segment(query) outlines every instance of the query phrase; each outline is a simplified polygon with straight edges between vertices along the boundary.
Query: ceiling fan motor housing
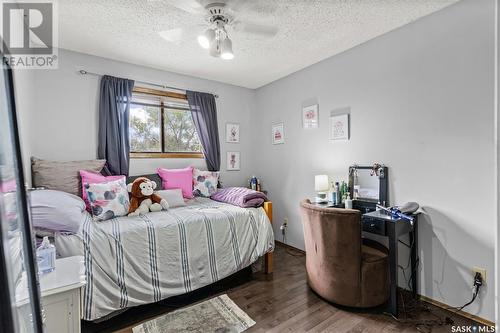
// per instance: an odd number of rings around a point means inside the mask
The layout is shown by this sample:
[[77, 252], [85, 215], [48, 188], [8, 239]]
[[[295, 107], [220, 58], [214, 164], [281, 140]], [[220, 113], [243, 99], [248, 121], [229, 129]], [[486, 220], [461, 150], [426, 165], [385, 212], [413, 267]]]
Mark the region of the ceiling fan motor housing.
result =
[[231, 18], [226, 11], [224, 3], [211, 3], [213, 4], [209, 4], [205, 7], [208, 12], [208, 15], [207, 20], [211, 23], [218, 23], [229, 24], [231, 20]]

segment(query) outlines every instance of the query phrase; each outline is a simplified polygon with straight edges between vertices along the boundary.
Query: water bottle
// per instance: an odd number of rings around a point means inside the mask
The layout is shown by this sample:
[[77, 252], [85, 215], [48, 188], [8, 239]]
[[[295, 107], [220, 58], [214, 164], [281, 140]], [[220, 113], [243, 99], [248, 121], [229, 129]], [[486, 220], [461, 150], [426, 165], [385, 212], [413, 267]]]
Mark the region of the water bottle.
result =
[[256, 190], [257, 188], [257, 180], [256, 176], [252, 176], [250, 183], [251, 183], [251, 188], [252, 190]]
[[42, 241], [41, 245], [37, 248], [36, 253], [38, 267], [39, 273], [43, 274], [51, 272], [55, 270], [56, 253], [55, 246], [51, 244], [47, 236], [45, 236]]
[[340, 187], [339, 182], [335, 182], [335, 204], [339, 204], [340, 202]]

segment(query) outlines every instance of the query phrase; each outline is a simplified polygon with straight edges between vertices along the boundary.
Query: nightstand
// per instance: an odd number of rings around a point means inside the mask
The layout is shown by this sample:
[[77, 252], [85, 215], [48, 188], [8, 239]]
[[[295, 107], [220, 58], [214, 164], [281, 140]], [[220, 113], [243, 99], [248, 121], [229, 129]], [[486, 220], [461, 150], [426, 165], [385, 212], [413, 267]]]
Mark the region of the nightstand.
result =
[[45, 319], [44, 326], [46, 332], [55, 333], [80, 333], [81, 303], [80, 296], [82, 287], [86, 285], [84, 262], [83, 256], [74, 256], [56, 260], [56, 267], [54, 271], [49, 273], [44, 274], [39, 277], [42, 302], [43, 315]]

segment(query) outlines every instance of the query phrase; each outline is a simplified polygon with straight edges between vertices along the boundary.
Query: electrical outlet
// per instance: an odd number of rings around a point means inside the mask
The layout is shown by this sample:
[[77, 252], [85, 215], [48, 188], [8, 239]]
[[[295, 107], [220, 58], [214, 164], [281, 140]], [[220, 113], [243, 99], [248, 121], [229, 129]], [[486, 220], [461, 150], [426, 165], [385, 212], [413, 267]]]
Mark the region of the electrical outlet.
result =
[[288, 217], [285, 217], [284, 219], [284, 223], [283, 223], [286, 227], [288, 223]]
[[472, 270], [473, 273], [473, 277], [476, 273], [480, 273], [482, 277], [483, 283], [484, 285], [486, 282], [486, 269], [474, 266]]

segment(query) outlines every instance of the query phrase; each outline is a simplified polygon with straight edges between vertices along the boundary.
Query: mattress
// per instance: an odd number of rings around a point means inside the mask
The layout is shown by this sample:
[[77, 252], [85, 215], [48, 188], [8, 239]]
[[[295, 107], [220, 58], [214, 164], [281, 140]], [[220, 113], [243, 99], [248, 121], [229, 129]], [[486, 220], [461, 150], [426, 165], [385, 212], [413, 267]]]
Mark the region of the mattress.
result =
[[84, 255], [87, 284], [84, 289], [82, 302], [83, 308], [83, 320], [94, 320], [126, 308], [159, 301], [166, 298], [186, 293], [218, 281], [252, 264], [261, 256], [274, 249], [274, 235], [268, 218], [263, 208], [242, 208], [204, 198], [196, 198], [189, 201], [185, 207], [174, 208], [167, 211], [143, 214], [136, 217], [121, 217], [97, 223], [88, 218], [78, 233], [73, 235], [55, 234], [55, 240], [58, 253], [63, 257], [77, 255]]

